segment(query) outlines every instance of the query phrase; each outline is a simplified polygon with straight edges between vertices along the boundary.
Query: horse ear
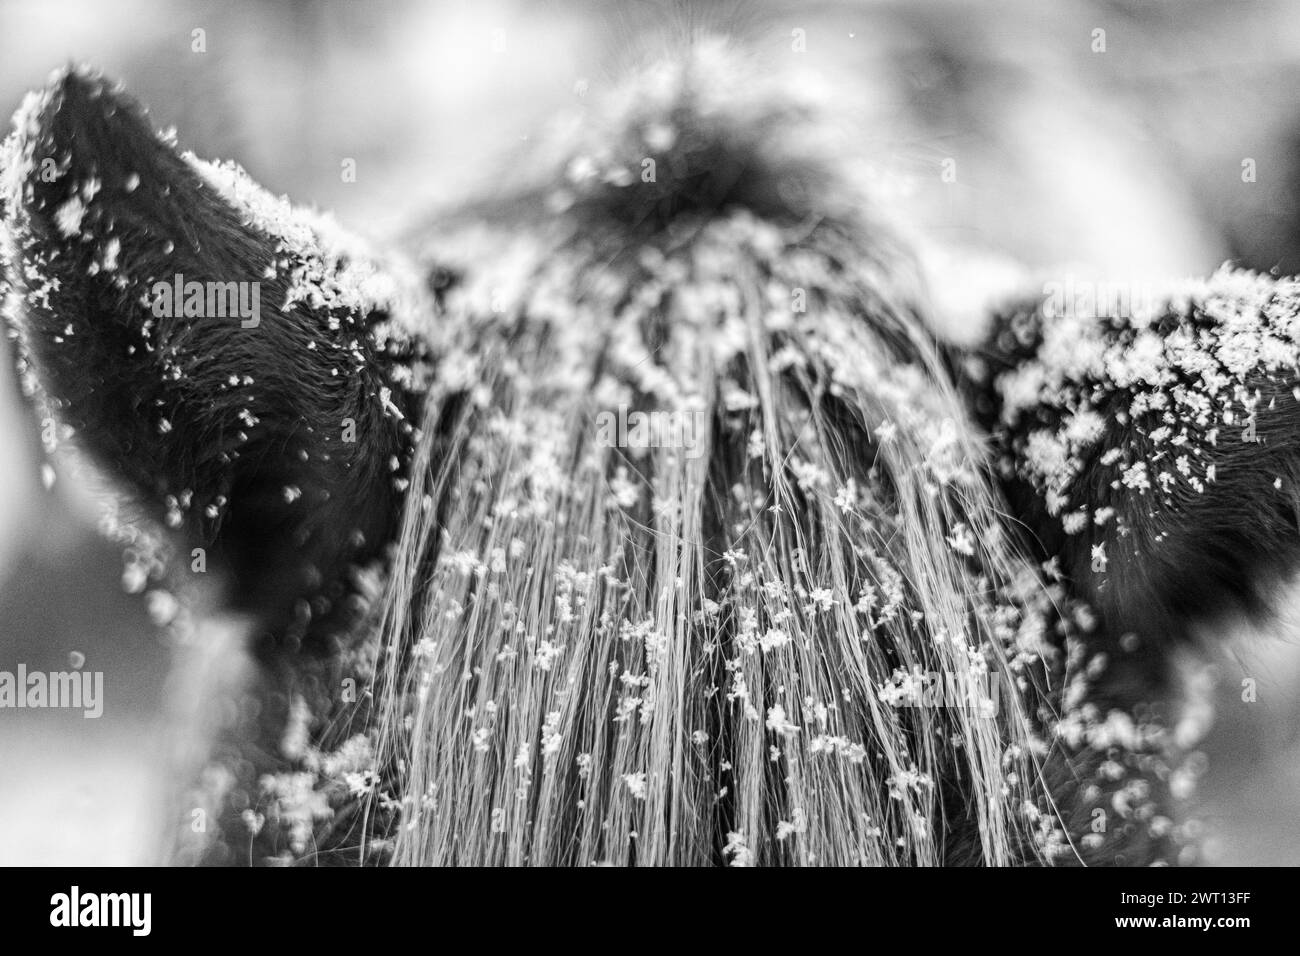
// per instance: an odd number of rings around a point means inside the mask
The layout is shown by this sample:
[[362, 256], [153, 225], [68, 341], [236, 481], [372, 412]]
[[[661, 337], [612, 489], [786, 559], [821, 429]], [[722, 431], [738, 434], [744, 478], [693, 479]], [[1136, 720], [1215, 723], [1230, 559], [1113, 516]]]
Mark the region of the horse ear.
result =
[[1225, 269], [1207, 280], [1170, 285], [1160, 296], [1143, 291], [1093, 309], [1075, 309], [1049, 282], [1043, 294], [1008, 300], [995, 314], [987, 341], [954, 361], [980, 421], [990, 432], [1013, 512], [1035, 544], [1060, 561], [1061, 568], [1116, 636], [1132, 634], [1157, 647], [1192, 634], [1194, 624], [1237, 611], [1266, 622], [1276, 607], [1276, 586], [1300, 564], [1300, 343], [1293, 317], [1300, 294], [1297, 281]]
[[152, 130], [139, 106], [99, 76], [70, 68], [24, 102], [0, 156], [0, 207], [4, 214], [4, 265], [13, 292], [9, 318], [16, 328], [26, 388], [145, 509], [233, 574], [237, 604], [270, 615], [303, 614], [304, 601], [319, 614], [338, 594], [347, 565], [372, 558], [393, 534], [411, 443], [423, 349], [397, 317], [410, 303], [401, 283], [326, 218], [299, 211], [260, 189], [236, 166], [201, 163]]

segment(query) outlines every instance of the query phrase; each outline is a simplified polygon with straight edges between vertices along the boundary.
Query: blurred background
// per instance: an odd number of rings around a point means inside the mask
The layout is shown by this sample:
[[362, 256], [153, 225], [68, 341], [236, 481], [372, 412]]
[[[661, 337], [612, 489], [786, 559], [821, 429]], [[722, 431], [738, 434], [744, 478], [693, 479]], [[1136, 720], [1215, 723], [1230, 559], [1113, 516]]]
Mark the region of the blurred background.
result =
[[[1123, 0], [1057, 3], [914, 0], [823, 3], [615, 0], [216, 3], [152, 0], [0, 0], [0, 113], [7, 117], [55, 68], [70, 61], [90, 63], [117, 78], [198, 156], [235, 159], [270, 190], [331, 211], [351, 229], [381, 239], [409, 230], [434, 208], [492, 186], [493, 176], [511, 162], [526, 162], [529, 142], [552, 116], [608, 89], [628, 67], [703, 30], [734, 35], [757, 54], [832, 83], [852, 142], [873, 162], [879, 196], [915, 235], [944, 249], [953, 268], [934, 277], [936, 301], [970, 303], [1007, 263], [1150, 279], [1205, 274], [1229, 259], [1252, 269], [1300, 270], [1300, 5], [1291, 2]], [[163, 737], [169, 650], [138, 597], [123, 589], [122, 554], [94, 532], [98, 501], [69, 475], [47, 486], [37, 425], [21, 400], [6, 340], [0, 346], [0, 617], [0, 670], [63, 670], [74, 652], [105, 676], [106, 711], [97, 721], [64, 711], [0, 711], [0, 863], [137, 863], [151, 854], [164, 778]], [[1275, 635], [1242, 634], [1219, 664], [1218, 723], [1208, 740], [1200, 800], [1211, 827], [1210, 863], [1300, 864], [1300, 631], [1287, 626]], [[1256, 702], [1240, 701], [1243, 673], [1259, 680]]]

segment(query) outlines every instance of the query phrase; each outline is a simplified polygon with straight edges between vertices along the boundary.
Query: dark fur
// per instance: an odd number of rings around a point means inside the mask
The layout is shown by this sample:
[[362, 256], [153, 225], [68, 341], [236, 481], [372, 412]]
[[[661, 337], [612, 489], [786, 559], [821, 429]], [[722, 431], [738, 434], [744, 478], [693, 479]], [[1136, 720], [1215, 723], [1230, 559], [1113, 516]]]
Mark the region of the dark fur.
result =
[[[391, 337], [382, 355], [365, 331], [388, 316], [337, 311], [338, 329], [329, 329], [330, 312], [298, 304], [281, 313], [295, 261], [275, 241], [244, 221], [146, 122], [140, 108], [98, 76], [68, 70], [54, 84], [25, 138], [36, 162], [5, 222], [14, 258], [8, 272], [24, 302], [19, 330], [22, 368], [53, 416], [73, 429], [81, 445], [130, 491], [145, 515], [164, 525], [168, 512], [179, 515], [180, 575], [185, 576], [191, 548], [206, 548], [210, 574], [226, 581], [225, 601], [256, 618], [257, 707], [228, 728], [227, 761], [244, 793], [254, 793], [259, 775], [289, 766], [278, 747], [293, 695], [306, 695], [322, 718], [337, 713], [340, 642], [359, 616], [347, 569], [378, 559], [394, 535], [419, 400], [392, 380], [391, 369], [412, 362], [414, 346]], [[261, 281], [264, 318], [257, 328], [241, 328], [238, 319], [199, 322], [155, 317], [144, 302], [152, 283], [180, 273], [188, 280]], [[90, 180], [100, 184], [73, 241], [59, 234], [56, 211]], [[110, 238], [121, 243], [117, 270], [94, 270]], [[385, 386], [406, 414], [402, 421], [384, 415], [377, 397]], [[58, 178], [45, 182], [39, 160], [49, 157], [57, 164]], [[356, 442], [341, 441], [344, 419], [356, 421]], [[287, 503], [285, 487], [299, 488], [302, 497]], [[240, 417], [245, 409], [257, 418], [255, 427]]]

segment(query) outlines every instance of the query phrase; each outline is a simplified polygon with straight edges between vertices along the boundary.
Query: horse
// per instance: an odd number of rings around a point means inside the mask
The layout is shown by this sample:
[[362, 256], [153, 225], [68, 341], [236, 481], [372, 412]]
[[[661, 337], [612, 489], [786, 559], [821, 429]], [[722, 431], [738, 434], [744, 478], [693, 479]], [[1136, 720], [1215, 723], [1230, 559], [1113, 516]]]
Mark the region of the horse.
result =
[[103, 526], [175, 635], [189, 715], [177, 737], [177, 788], [163, 828], [169, 862], [226, 865], [1146, 865], [1196, 862], [1199, 825], [1186, 811], [1204, 719], [1175, 662], [1200, 623], [1229, 608], [1267, 620], [1298, 552], [1296, 424], [1300, 359], [1294, 280], [1227, 268], [1138, 298], [1050, 293], [1027, 274], [979, 308], [979, 327], [960, 341], [944, 331], [914, 239], [875, 198], [854, 153], [837, 140], [835, 97], [788, 80], [728, 41], [707, 37], [639, 69], [552, 131], [492, 190], [440, 215], [400, 248], [375, 245], [259, 186], [238, 166], [185, 153], [122, 88], [89, 68], [68, 67], [24, 101], [0, 155], [6, 307], [25, 393], [61, 453], [112, 486]]

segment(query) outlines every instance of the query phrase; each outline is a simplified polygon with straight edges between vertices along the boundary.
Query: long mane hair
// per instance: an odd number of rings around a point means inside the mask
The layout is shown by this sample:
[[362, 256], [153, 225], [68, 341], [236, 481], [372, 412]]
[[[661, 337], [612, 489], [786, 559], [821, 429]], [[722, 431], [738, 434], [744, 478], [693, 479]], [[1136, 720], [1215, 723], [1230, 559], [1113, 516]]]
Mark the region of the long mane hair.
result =
[[380, 752], [404, 793], [392, 859], [405, 864], [1008, 864], [1037, 858], [1044, 833], [1056, 832], [1035, 733], [1046, 634], [1068, 627], [1038, 571], [1015, 554], [976, 438], [935, 346], [921, 289], [902, 243], [867, 203], [835, 149], [826, 104], [782, 78], [747, 69], [720, 43], [695, 43], [689, 54], [644, 72], [540, 151], [513, 194], [434, 223], [424, 253], [441, 306], [432, 335], [439, 363], [425, 407], [391, 574], [379, 608], [382, 647], [375, 680]]

